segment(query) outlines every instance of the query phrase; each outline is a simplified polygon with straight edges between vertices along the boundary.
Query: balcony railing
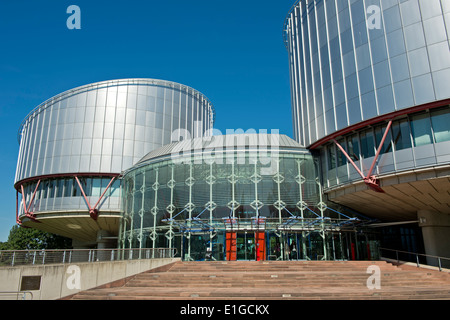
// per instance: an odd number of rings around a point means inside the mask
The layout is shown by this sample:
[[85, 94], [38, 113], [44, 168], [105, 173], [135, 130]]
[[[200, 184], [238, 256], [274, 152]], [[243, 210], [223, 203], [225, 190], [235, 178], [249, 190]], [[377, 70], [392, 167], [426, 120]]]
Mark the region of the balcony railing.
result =
[[144, 249], [77, 249], [55, 250], [6, 250], [0, 251], [0, 267], [5, 266], [32, 265], [61, 264], [70, 263], [111, 261], [130, 260], [168, 258], [174, 258], [176, 254], [176, 248], [148, 248]]

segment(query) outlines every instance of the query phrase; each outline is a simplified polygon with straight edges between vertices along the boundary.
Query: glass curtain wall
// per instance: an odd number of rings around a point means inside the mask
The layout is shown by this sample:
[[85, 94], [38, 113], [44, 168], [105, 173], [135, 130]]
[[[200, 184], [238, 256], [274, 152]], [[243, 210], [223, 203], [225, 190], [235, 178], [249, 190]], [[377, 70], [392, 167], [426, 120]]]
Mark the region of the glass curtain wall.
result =
[[348, 254], [345, 227], [351, 227], [355, 220], [329, 208], [322, 196], [322, 188], [318, 175], [318, 160], [308, 153], [282, 152], [276, 157], [271, 157], [270, 163], [264, 163], [255, 151], [223, 153], [212, 157], [207, 156], [191, 157], [176, 161], [171, 159], [145, 164], [126, 173], [123, 178], [123, 214], [119, 244], [123, 248], [177, 248], [177, 255], [186, 260], [204, 260], [209, 251], [215, 260], [348, 259]]

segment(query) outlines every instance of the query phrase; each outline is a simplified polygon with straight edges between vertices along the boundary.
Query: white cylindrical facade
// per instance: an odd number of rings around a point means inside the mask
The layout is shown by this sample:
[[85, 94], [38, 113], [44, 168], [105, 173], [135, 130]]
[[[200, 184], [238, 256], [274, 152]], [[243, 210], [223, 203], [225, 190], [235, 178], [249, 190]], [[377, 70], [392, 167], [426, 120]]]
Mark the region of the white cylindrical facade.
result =
[[[117, 220], [120, 216], [120, 173], [130, 168], [147, 153], [181, 138], [201, 137], [208, 134], [214, 123], [214, 109], [209, 100], [201, 93], [189, 87], [172, 82], [149, 79], [125, 79], [94, 83], [67, 91], [48, 100], [33, 110], [24, 120], [19, 131], [20, 147], [15, 182], [17, 192], [22, 194], [22, 200], [18, 200], [17, 222], [27, 225], [37, 219], [40, 223], [32, 223], [34, 227], [84, 241], [94, 238], [97, 230], [106, 230], [113, 234], [117, 233]], [[85, 219], [93, 216], [98, 224], [86, 225]]]

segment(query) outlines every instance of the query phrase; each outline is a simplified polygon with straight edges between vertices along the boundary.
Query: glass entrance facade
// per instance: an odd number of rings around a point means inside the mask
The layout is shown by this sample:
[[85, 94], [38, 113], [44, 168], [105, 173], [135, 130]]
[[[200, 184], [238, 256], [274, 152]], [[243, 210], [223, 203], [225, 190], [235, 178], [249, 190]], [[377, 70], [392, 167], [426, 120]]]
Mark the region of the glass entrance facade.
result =
[[123, 215], [119, 242], [121, 248], [177, 248], [177, 255], [186, 260], [273, 260], [306, 259], [322, 260], [351, 258], [351, 238], [364, 222], [357, 216], [344, 213], [331, 205], [323, 198], [322, 187], [319, 177], [319, 161], [308, 151], [286, 136], [256, 135], [240, 135], [241, 142], [234, 140], [230, 146], [230, 136], [194, 139], [170, 145], [147, 156], [123, 175]]

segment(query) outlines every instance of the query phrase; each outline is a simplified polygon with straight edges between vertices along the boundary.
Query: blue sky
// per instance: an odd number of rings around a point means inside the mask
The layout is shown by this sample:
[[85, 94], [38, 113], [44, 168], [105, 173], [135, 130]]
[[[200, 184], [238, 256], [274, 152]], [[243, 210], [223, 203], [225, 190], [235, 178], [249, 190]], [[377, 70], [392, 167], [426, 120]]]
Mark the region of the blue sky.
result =
[[[13, 187], [18, 152], [17, 131], [22, 121], [32, 109], [52, 96], [81, 85], [104, 80], [127, 78], [153, 78], [178, 82], [193, 87], [207, 96], [214, 104], [217, 114], [215, 128], [226, 134], [226, 129], [268, 129], [278, 129], [281, 133], [292, 136], [288, 59], [282, 36], [282, 29], [285, 17], [296, 0], [230, 0], [224, 1], [210, 0], [172, 1], [136, 0], [121, 1], [87, 0], [0, 0], [0, 127], [2, 140], [0, 198], [0, 241], [6, 241], [10, 230], [15, 223], [15, 191]], [[70, 5], [78, 5], [81, 10], [81, 30], [69, 30], [65, 23], [70, 16], [66, 11]]]

